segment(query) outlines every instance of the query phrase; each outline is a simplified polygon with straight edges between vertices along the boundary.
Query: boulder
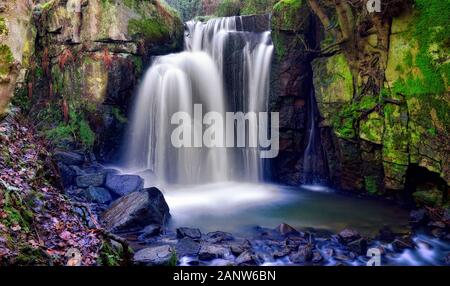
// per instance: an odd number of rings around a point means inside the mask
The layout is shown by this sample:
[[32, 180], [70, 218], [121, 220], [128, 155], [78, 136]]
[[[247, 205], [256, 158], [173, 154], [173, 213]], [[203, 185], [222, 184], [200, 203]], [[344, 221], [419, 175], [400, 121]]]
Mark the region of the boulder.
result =
[[214, 243], [219, 243], [225, 241], [230, 241], [234, 240], [234, 238], [232, 234], [226, 232], [220, 231], [214, 231], [216, 232], [211, 232], [207, 234], [208, 238], [208, 240]]
[[153, 187], [136, 192], [134, 192], [120, 198], [112, 204], [110, 208], [102, 215], [102, 219], [105, 221], [106, 227], [109, 231], [116, 232], [137, 231], [151, 224], [165, 225], [170, 217], [169, 208], [165, 200], [163, 195], [159, 189]]
[[96, 173], [92, 174], [88, 174], [81, 176], [76, 177], [76, 184], [78, 187], [85, 188], [92, 186], [94, 187], [98, 187], [103, 185], [105, 180], [105, 176], [104, 173]]
[[304, 263], [312, 260], [313, 256], [313, 247], [310, 245], [303, 245], [299, 247], [297, 252], [292, 253], [289, 257], [290, 261], [294, 263]]
[[53, 156], [55, 160], [69, 166], [72, 165], [82, 165], [84, 162], [84, 156], [80, 154], [74, 152], [64, 151], [56, 151]]
[[288, 247], [284, 247], [278, 250], [273, 251], [272, 254], [273, 258], [277, 259], [280, 258], [285, 257], [291, 253], [291, 249]]
[[236, 258], [236, 261], [235, 261], [237, 265], [258, 265], [259, 258], [252, 252], [250, 251], [246, 251], [242, 253]]
[[72, 166], [69, 166], [72, 171], [77, 175], [75, 176], [79, 176], [86, 175], [86, 172], [78, 166], [74, 165], [70, 165]]
[[161, 246], [151, 247], [142, 249], [135, 253], [133, 258], [135, 263], [141, 265], [153, 266], [156, 265], [168, 265], [171, 259], [173, 250], [169, 245], [163, 245]]
[[236, 256], [238, 256], [245, 251], [251, 248], [251, 245], [249, 241], [247, 240], [241, 243], [235, 243], [230, 246], [231, 253]]
[[76, 175], [76, 174], [71, 168], [64, 164], [60, 162], [58, 162], [57, 165], [60, 175], [63, 186], [66, 188], [74, 184], [74, 179]]
[[276, 231], [282, 235], [287, 236], [285, 235], [294, 234], [298, 234], [299, 232], [291, 226], [287, 224], [283, 223], [279, 225], [275, 230]]
[[351, 229], [346, 229], [342, 231], [341, 231], [338, 236], [339, 241], [344, 244], [347, 244], [353, 241], [357, 240], [361, 238], [360, 234], [356, 231]]
[[224, 258], [229, 252], [229, 248], [223, 246], [206, 244], [201, 246], [198, 256], [200, 260], [211, 260], [219, 258]]
[[202, 235], [199, 229], [193, 228], [182, 227], [177, 229], [177, 237], [180, 238], [188, 237], [192, 239], [200, 239]]
[[413, 249], [415, 245], [414, 241], [412, 240], [411, 236], [407, 235], [404, 236], [396, 239], [392, 242], [392, 245], [393, 249], [397, 252], [401, 252], [406, 249]]
[[142, 231], [138, 238], [140, 240], [145, 240], [151, 237], [157, 236], [161, 234], [162, 230], [161, 226], [157, 224], [153, 224], [146, 226]]
[[313, 252], [312, 262], [314, 263], [318, 263], [322, 261], [323, 259], [323, 258], [320, 252], [316, 251]]
[[142, 178], [138, 176], [134, 175], [120, 175], [108, 174], [106, 177], [106, 181], [105, 186], [111, 191], [119, 196], [123, 196], [133, 192], [139, 191], [144, 187], [144, 182]]
[[351, 251], [359, 255], [365, 255], [367, 252], [367, 242], [365, 239], [361, 238], [360, 239], [353, 241], [347, 244], [347, 246], [349, 249]]
[[427, 219], [426, 210], [424, 209], [420, 209], [418, 210], [414, 210], [410, 212], [410, 223], [416, 226], [421, 225], [425, 223]]
[[101, 204], [106, 204], [112, 201], [112, 198], [110, 193], [107, 189], [99, 187], [95, 187], [91, 186], [85, 191], [84, 195], [89, 201]]
[[179, 240], [177, 244], [175, 245], [176, 253], [180, 256], [178, 257], [189, 256], [197, 256], [200, 250], [200, 243], [188, 237], [184, 237], [183, 239]]

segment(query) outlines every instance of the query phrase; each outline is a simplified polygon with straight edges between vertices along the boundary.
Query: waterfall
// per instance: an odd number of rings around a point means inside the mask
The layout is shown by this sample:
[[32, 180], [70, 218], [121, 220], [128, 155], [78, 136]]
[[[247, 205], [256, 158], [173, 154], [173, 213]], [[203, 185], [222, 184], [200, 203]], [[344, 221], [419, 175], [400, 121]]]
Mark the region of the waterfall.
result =
[[[242, 17], [215, 18], [205, 23], [191, 20], [185, 24], [185, 50], [180, 53], [157, 57], [146, 72], [138, 91], [131, 117], [126, 144], [125, 160], [127, 168], [136, 171], [152, 172], [155, 184], [198, 184], [236, 180], [253, 181], [261, 181], [263, 174], [263, 165], [258, 148], [190, 147], [175, 148], [171, 143], [171, 132], [177, 127], [171, 124], [171, 116], [176, 112], [182, 111], [192, 116], [191, 128], [194, 135], [193, 141], [201, 141], [204, 127], [195, 117], [197, 104], [202, 104], [202, 115], [212, 111], [224, 116], [228, 112], [260, 112], [268, 110], [269, 82], [270, 70], [273, 48], [269, 31], [258, 33], [246, 31]], [[230, 42], [242, 44], [237, 51], [233, 51], [233, 56], [238, 55], [239, 61], [233, 64], [234, 72], [227, 72], [229, 64], [227, 59]], [[258, 127], [249, 123], [246, 136], [258, 133]]]
[[313, 89], [312, 88], [308, 95], [308, 104], [307, 121], [308, 125], [307, 134], [307, 144], [304, 152], [303, 163], [303, 183], [309, 184], [313, 184], [320, 183], [323, 181], [324, 160], [322, 152], [322, 146], [319, 132], [318, 131], [317, 120], [318, 112]]

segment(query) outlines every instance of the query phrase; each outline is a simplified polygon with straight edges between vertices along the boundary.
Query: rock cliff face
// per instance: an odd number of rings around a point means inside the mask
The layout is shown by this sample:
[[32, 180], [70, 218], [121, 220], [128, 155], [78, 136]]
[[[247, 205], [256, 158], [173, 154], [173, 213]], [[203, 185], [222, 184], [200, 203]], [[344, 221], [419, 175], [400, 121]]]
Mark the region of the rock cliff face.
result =
[[127, 117], [128, 109], [137, 82], [153, 56], [176, 51], [182, 47], [183, 26], [178, 14], [161, 1], [81, 0], [52, 0], [48, 2], [32, 5], [27, 11], [30, 20], [26, 28], [35, 31], [33, 40], [28, 40], [35, 51], [26, 63], [23, 84], [17, 86], [14, 102], [28, 112], [39, 124], [40, 130], [57, 145], [63, 147], [93, 149], [100, 158], [106, 160], [114, 160], [119, 154], [119, 147]]
[[[345, 43], [336, 43], [341, 49], [325, 50], [337, 41], [323, 25], [309, 4], [304, 1], [280, 1], [274, 8], [272, 23], [277, 56], [273, 65], [272, 108], [281, 112], [281, 155], [275, 163], [279, 181], [297, 184], [301, 183], [301, 160], [305, 137], [305, 116], [304, 103], [309, 87], [314, 88], [317, 105], [321, 115], [318, 119], [327, 169], [326, 176], [330, 183], [343, 190], [358, 191], [377, 195], [412, 196], [418, 203], [432, 205], [446, 202], [449, 190], [449, 111], [448, 32], [443, 31], [449, 19], [437, 11], [449, 11], [441, 1], [417, 1], [413, 7], [409, 1], [396, 1], [403, 9], [384, 11], [382, 15], [367, 15], [367, 22], [356, 28], [358, 35], [358, 54]], [[296, 17], [290, 20], [282, 5], [297, 5]], [[329, 18], [338, 17], [338, 9], [326, 8], [325, 12]]]
[[17, 82], [23, 83], [25, 78], [26, 68], [29, 64], [34, 50], [34, 40], [36, 33], [33, 27], [32, 10], [32, 5], [31, 1], [25, 0], [18, 0], [16, 1], [7, 1], [0, 3], [0, 118], [4, 116], [13, 93]]
[[309, 55], [305, 52], [306, 44], [315, 40], [312, 31], [312, 19], [310, 10], [300, 4], [301, 1], [293, 1], [298, 3], [290, 3], [281, 0], [274, 8], [272, 19], [272, 37], [275, 49], [274, 60], [272, 64], [270, 110], [280, 112], [280, 150], [278, 158], [274, 161], [273, 168], [274, 172], [273, 176], [288, 184], [298, 184], [301, 180], [303, 157], [303, 153], [306, 147], [307, 115], [307, 106], [308, 94], [311, 90], [312, 74]]

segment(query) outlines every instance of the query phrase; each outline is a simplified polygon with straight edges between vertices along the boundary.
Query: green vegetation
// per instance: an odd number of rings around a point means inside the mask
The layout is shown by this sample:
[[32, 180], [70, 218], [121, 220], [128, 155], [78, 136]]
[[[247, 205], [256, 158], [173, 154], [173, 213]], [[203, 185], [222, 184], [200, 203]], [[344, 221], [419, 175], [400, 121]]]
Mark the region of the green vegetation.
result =
[[170, 36], [168, 27], [163, 23], [153, 18], [147, 18], [143, 19], [131, 19], [128, 24], [128, 32], [133, 36], [142, 36], [147, 40], [156, 41], [160, 41], [169, 37]]
[[242, 7], [240, 13], [242, 15], [248, 15], [263, 14], [270, 13], [273, 11], [273, 7], [277, 0], [245, 0], [247, 1], [243, 1]]
[[374, 195], [378, 193], [378, 189], [376, 177], [372, 176], [367, 176], [363, 179], [365, 179], [365, 188], [368, 193]]
[[421, 190], [413, 193], [413, 197], [416, 202], [419, 206], [423, 206], [436, 207], [442, 205], [443, 199], [442, 192], [438, 190]]
[[275, 25], [284, 30], [296, 30], [298, 21], [301, 20], [301, 15], [299, 15], [299, 10], [303, 4], [303, 0], [282, 0], [275, 4], [273, 8]]
[[[46, 137], [53, 142], [58, 146], [64, 145], [68, 142], [80, 141], [85, 149], [89, 149], [92, 148], [95, 142], [95, 134], [90, 127], [84, 116], [82, 112], [77, 112], [72, 109], [69, 113], [69, 123], [62, 122], [61, 119], [57, 120], [58, 125], [53, 128], [49, 129], [45, 132]], [[51, 112], [52, 111], [48, 110], [47, 116], [50, 115], [51, 117]]]
[[117, 121], [123, 124], [127, 123], [128, 120], [127, 119], [122, 113], [119, 108], [115, 107], [112, 107], [112, 111], [111, 109], [113, 115]]
[[27, 232], [30, 230], [29, 227], [32, 220], [33, 214], [27, 205], [23, 202], [21, 197], [16, 194], [12, 191], [6, 191], [3, 193], [4, 199], [3, 211], [6, 213], [7, 217], [0, 222], [8, 227], [12, 227], [16, 225], [19, 225], [23, 231]]
[[170, 258], [168, 262], [168, 266], [177, 266], [178, 258], [177, 254], [175, 250], [174, 249], [171, 253], [171, 254]]
[[216, 15], [219, 17], [226, 17], [240, 15], [241, 3], [239, 0], [223, 0], [219, 5], [216, 11]]
[[378, 103], [378, 98], [370, 96], [364, 96], [360, 102], [353, 102], [345, 103], [337, 113], [332, 114], [331, 121], [335, 131], [339, 137], [346, 139], [351, 139], [356, 137], [357, 124], [361, 118], [362, 114], [374, 108]]
[[10, 49], [7, 45], [1, 44], [0, 47], [0, 78], [7, 76], [9, 73], [11, 65], [12, 64], [14, 60], [13, 55]]
[[132, 60], [135, 68], [135, 71], [138, 75], [142, 74], [143, 70], [143, 65], [142, 58], [138, 56], [132, 56]]
[[55, 0], [50, 0], [50, 1], [40, 4], [40, 8], [44, 11], [46, 11], [50, 10], [53, 6], [55, 2]]
[[122, 263], [123, 254], [123, 250], [119, 247], [115, 247], [111, 241], [105, 240], [102, 244], [100, 251], [100, 256], [97, 262], [101, 265], [104, 266], [120, 266]]
[[4, 18], [2, 17], [0, 17], [0, 36], [7, 36], [9, 31]]
[[[405, 37], [411, 37], [418, 43], [418, 53], [414, 56], [410, 53], [406, 54], [403, 62], [411, 71], [405, 79], [401, 79], [395, 82], [393, 88], [393, 93], [409, 96], [417, 96], [431, 94], [443, 94], [447, 89], [448, 83], [450, 80], [450, 62], [447, 57], [450, 51], [450, 31], [446, 27], [450, 27], [450, 1], [432, 0], [416, 0], [416, 7], [417, 11], [415, 19], [410, 27], [410, 31], [405, 32]], [[412, 72], [414, 68], [421, 72], [418, 74]]]

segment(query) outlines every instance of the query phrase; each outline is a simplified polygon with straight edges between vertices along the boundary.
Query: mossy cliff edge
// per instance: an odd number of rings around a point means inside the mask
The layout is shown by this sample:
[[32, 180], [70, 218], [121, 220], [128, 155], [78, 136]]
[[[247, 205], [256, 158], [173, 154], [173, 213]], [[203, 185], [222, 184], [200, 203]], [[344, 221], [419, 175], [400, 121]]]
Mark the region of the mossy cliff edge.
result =
[[[183, 25], [177, 12], [162, 1], [118, 0], [71, 0], [67, 1], [52, 0], [39, 2], [24, 10], [23, 15], [29, 22], [10, 19], [18, 16], [13, 13], [13, 7], [7, 6], [1, 17], [6, 19], [6, 26], [15, 31], [20, 28], [27, 31], [27, 38], [10, 32], [10, 44], [1, 45], [1, 52], [8, 56], [2, 58], [1, 67], [2, 77], [11, 78], [8, 85], [2, 86], [1, 107], [0, 114], [5, 112], [11, 98], [14, 105], [18, 105], [38, 123], [38, 129], [57, 146], [74, 149], [95, 150], [100, 158], [113, 160], [118, 154], [118, 150], [134, 88], [152, 56], [178, 51], [182, 47]], [[10, 52], [14, 45], [21, 45], [22, 54]], [[18, 66], [20, 72], [16, 72], [13, 63]], [[21, 39], [16, 43], [15, 38]]]
[[[287, 89], [280, 92], [280, 85], [291, 86], [304, 80], [308, 75], [297, 76], [298, 81], [292, 80], [293, 73], [284, 71], [301, 69], [307, 71], [309, 65], [317, 104], [321, 115], [318, 119], [328, 173], [324, 174], [331, 183], [344, 190], [353, 191], [357, 190], [374, 195], [412, 196], [419, 204], [435, 205], [446, 204], [450, 185], [449, 138], [450, 126], [449, 65], [449, 16], [450, 7], [448, 1], [417, 1], [391, 1], [382, 13], [368, 14], [364, 6], [351, 8], [353, 15], [361, 15], [357, 18], [342, 19], [340, 7], [331, 5], [318, 11], [314, 5], [318, 1], [281, 1], [275, 5], [272, 19], [273, 37], [276, 53], [274, 64], [272, 101], [274, 109], [283, 112], [303, 106], [308, 86], [298, 95]], [[296, 184], [301, 182], [301, 157], [298, 150], [304, 149], [305, 116], [294, 124], [296, 115], [306, 110], [301, 107], [299, 112], [288, 112], [290, 126], [280, 133], [289, 139], [283, 140], [281, 146], [288, 155], [277, 162], [281, 180]], [[289, 13], [278, 12], [288, 5], [297, 10], [296, 17], [289, 17]], [[327, 18], [329, 26], [324, 28]], [[347, 35], [350, 31], [357, 36]], [[289, 48], [297, 43], [297, 48]]]

